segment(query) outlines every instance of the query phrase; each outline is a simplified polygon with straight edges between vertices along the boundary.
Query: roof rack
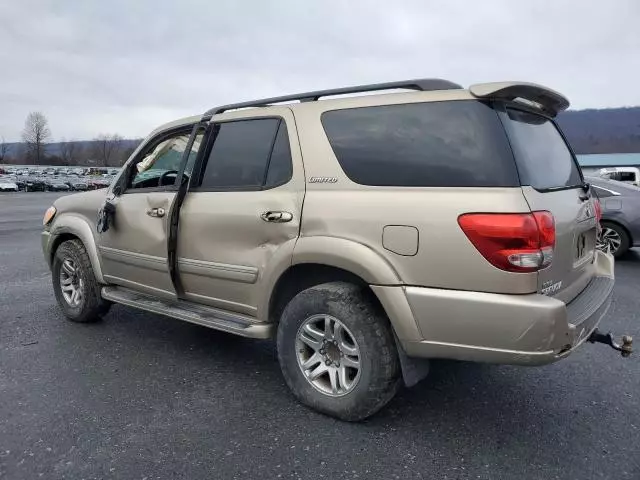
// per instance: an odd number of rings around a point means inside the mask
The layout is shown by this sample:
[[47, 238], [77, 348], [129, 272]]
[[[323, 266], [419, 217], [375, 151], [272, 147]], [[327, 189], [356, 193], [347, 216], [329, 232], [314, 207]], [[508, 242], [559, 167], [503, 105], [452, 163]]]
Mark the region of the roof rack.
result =
[[334, 95], [348, 94], [369, 92], [398, 89], [407, 89], [421, 91], [460, 89], [463, 87], [451, 81], [440, 79], [414, 79], [401, 81], [362, 85], [332, 89], [307, 92], [296, 94], [262, 99], [214, 107], [206, 112], [203, 119], [207, 119], [214, 115], [230, 110], [251, 107], [261, 107], [276, 103], [298, 101], [302, 102], [317, 101], [319, 98]]

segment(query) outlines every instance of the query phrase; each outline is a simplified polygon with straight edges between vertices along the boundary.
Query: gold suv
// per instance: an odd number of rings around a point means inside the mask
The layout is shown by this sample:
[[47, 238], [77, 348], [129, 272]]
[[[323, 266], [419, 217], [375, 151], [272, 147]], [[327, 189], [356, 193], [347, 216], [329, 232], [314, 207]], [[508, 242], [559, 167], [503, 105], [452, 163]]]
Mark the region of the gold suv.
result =
[[390, 401], [402, 382], [412, 385], [426, 374], [429, 358], [443, 358], [507, 364], [542, 365], [564, 358], [591, 336], [608, 308], [614, 284], [613, 257], [595, 248], [600, 210], [554, 117], [570, 105], [565, 96], [536, 84], [509, 82], [474, 85], [467, 89], [446, 80], [424, 79], [311, 92], [217, 107], [201, 115], [174, 121], [155, 130], [137, 148], [108, 189], [63, 196], [46, 213], [42, 238], [44, 254], [52, 270], [53, 286], [62, 311], [73, 322], [97, 321], [114, 302], [247, 337], [276, 337], [279, 361], [286, 382], [300, 402], [347, 421], [366, 418]]

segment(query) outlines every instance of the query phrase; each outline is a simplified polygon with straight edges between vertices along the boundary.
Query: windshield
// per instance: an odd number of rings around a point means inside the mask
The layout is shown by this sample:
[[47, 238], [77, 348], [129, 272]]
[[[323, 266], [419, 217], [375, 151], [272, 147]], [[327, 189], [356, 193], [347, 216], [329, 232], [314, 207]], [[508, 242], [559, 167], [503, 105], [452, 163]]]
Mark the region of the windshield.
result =
[[579, 186], [582, 182], [580, 172], [571, 152], [562, 136], [553, 122], [545, 117], [536, 114], [514, 109], [507, 109], [506, 122], [506, 127], [514, 154], [522, 185], [529, 185], [539, 190], [552, 189]]

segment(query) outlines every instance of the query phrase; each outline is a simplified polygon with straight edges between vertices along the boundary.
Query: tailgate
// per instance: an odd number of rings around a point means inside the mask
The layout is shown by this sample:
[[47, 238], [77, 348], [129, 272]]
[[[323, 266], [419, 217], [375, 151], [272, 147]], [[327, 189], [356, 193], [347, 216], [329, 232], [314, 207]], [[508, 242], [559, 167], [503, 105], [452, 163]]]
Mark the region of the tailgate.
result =
[[538, 273], [538, 292], [569, 302], [583, 290], [594, 276], [595, 268], [593, 264], [595, 256], [597, 225], [594, 197], [583, 187], [584, 181], [574, 156], [560, 131], [552, 120], [546, 116], [516, 107], [506, 106], [500, 114], [510, 140], [516, 162], [524, 196], [532, 211], [548, 211], [553, 215], [555, 224], [555, 245], [551, 265]]
[[585, 288], [593, 276], [595, 270], [593, 264], [595, 253], [597, 231], [596, 227], [595, 208], [591, 196], [586, 200], [580, 199], [587, 197], [581, 188], [549, 192], [540, 192], [531, 187], [523, 187], [523, 193], [532, 211], [543, 210], [551, 212], [554, 216], [556, 231], [556, 241], [551, 265], [538, 273], [538, 292], [553, 296], [565, 302], [569, 302]]

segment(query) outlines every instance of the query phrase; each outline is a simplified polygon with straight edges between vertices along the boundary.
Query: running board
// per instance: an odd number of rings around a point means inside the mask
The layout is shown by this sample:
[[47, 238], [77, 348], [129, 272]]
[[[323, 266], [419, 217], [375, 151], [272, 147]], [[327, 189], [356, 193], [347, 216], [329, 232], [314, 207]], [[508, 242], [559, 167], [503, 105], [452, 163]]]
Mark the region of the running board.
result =
[[273, 331], [273, 325], [256, 321], [250, 317], [244, 315], [232, 313], [182, 300], [164, 300], [121, 287], [108, 286], [102, 288], [102, 297], [106, 300], [116, 303], [163, 315], [215, 329], [247, 337], [264, 339], [272, 337]]

